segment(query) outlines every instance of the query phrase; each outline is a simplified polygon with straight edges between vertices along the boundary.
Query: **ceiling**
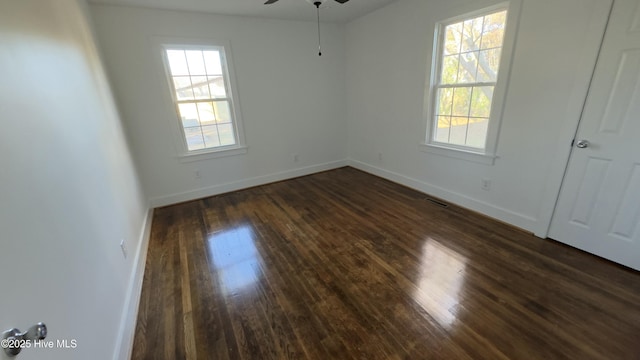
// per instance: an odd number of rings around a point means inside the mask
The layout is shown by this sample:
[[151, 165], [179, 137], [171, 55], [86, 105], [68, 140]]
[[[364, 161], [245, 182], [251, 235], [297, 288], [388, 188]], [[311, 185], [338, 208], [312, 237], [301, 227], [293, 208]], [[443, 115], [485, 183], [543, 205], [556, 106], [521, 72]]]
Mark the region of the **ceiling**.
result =
[[[306, 0], [280, 0], [276, 3], [269, 5], [264, 5], [264, 0], [89, 0], [89, 2], [99, 4], [123, 5], [153, 8], [205, 12], [229, 15], [250, 16], [295, 20], [312, 21], [316, 19], [316, 14], [314, 6]], [[396, 0], [351, 0], [343, 5], [331, 0], [326, 0], [321, 8], [321, 21], [326, 22], [345, 23], [387, 5]]]

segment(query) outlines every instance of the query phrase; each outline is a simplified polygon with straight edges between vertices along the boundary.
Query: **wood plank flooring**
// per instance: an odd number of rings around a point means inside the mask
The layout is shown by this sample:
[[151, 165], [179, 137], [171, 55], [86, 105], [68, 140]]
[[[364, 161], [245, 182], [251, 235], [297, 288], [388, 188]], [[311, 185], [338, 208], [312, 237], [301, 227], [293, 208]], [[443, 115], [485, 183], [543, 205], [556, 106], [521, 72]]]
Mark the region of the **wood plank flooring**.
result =
[[444, 208], [425, 200], [426, 195], [349, 167], [155, 210], [132, 359], [604, 359], [640, 359], [640, 274], [552, 241], [539, 239], [522, 231], [455, 206]]

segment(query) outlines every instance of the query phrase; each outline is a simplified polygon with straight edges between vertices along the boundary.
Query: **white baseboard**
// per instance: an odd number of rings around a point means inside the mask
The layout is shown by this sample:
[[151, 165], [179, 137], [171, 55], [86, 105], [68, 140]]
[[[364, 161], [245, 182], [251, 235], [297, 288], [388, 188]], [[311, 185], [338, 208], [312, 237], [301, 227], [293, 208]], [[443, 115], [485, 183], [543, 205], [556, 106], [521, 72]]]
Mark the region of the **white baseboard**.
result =
[[150, 201], [152, 207], [159, 207], [202, 198], [261, 185], [307, 175], [315, 173], [347, 166], [348, 164], [347, 159], [338, 161], [320, 164], [256, 177], [250, 178], [228, 183], [216, 185], [170, 195], [152, 198]]
[[146, 216], [133, 263], [133, 270], [130, 277], [129, 284], [126, 296], [124, 311], [121, 319], [119, 332], [114, 354], [114, 360], [127, 360], [131, 358], [139, 305], [145, 268], [149, 240], [150, 236], [153, 217], [153, 208], [150, 207]]
[[355, 160], [351, 159], [348, 162], [349, 166], [386, 179], [439, 198], [460, 206], [483, 214], [531, 232], [533, 232], [539, 227], [538, 222], [535, 218], [521, 214], [477, 200], [461, 194], [412, 178]]

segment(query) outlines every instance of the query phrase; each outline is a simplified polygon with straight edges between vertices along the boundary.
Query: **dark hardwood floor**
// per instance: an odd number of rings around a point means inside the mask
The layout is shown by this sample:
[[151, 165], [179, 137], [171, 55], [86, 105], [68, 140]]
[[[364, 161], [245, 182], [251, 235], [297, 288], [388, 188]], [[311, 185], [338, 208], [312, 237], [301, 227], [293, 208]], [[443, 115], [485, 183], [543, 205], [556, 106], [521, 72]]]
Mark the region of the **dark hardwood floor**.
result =
[[552, 241], [539, 239], [522, 231], [455, 206], [444, 208], [425, 200], [426, 195], [349, 167], [155, 210], [135, 339], [133, 359], [601, 359], [640, 359], [640, 273], [622, 267]]

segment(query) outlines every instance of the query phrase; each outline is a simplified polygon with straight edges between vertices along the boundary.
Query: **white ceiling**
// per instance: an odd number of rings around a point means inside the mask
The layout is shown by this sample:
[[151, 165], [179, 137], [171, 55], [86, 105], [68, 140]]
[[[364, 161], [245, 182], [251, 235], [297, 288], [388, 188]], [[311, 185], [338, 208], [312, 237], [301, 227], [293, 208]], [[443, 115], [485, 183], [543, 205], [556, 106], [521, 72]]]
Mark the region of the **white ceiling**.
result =
[[[142, 7], [215, 13], [219, 14], [263, 17], [283, 19], [312, 21], [316, 19], [316, 13], [315, 8], [312, 4], [307, 2], [312, 0], [280, 0], [276, 3], [269, 5], [264, 5], [264, 0], [89, 0], [89, 2], [99, 4], [125, 5]], [[321, 21], [328, 22], [345, 23], [387, 5], [396, 0], [351, 0], [343, 5], [332, 0], [325, 0], [321, 8]]]

